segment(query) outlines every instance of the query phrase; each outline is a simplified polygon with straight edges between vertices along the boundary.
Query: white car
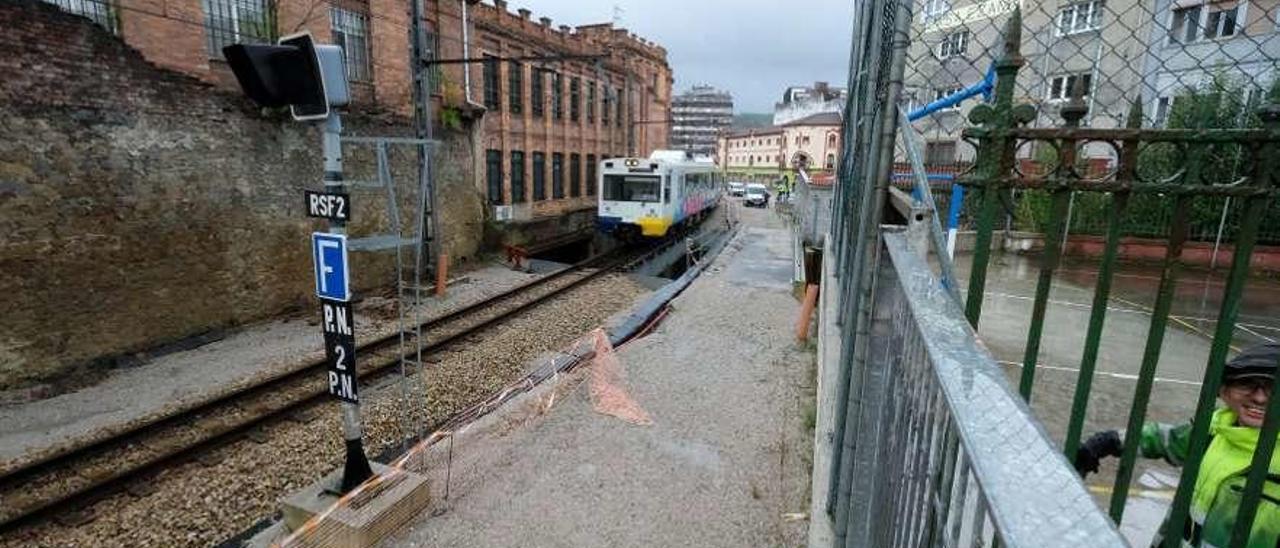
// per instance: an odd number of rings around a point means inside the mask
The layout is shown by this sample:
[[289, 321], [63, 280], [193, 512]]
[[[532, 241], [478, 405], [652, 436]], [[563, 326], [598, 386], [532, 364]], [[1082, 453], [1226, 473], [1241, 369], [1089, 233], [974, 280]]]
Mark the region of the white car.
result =
[[767, 207], [769, 198], [769, 194], [765, 185], [756, 183], [746, 185], [744, 203], [749, 207]]
[[745, 183], [737, 182], [728, 182], [728, 188], [730, 196], [740, 197], [745, 195], [746, 187]]

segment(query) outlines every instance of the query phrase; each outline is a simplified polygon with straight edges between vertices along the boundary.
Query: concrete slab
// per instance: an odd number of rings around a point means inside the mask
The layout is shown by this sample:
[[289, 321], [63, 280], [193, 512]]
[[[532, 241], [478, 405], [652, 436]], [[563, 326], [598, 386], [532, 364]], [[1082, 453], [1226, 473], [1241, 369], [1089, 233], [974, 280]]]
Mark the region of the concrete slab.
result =
[[286, 529], [298, 531], [317, 515], [323, 516], [295, 538], [303, 546], [346, 547], [362, 547], [373, 546], [396, 530], [428, 504], [430, 496], [426, 478], [418, 474], [371, 462], [377, 480], [366, 484], [359, 492], [354, 491], [342, 504], [334, 505], [339, 499], [330, 489], [341, 481], [342, 469], [337, 469], [318, 481], [285, 498], [281, 505]]
[[611, 546], [796, 546], [804, 541], [811, 434], [803, 424], [803, 403], [813, 388], [806, 385], [813, 357], [795, 346], [792, 330], [799, 304], [791, 295], [791, 238], [768, 210], [747, 213], [749, 224], [697, 281], [672, 303], [672, 310], [653, 333], [616, 351], [626, 376], [621, 385], [653, 421], [645, 427], [596, 412], [581, 372], [545, 386], [455, 437], [453, 443], [440, 442], [425, 458], [437, 498], [413, 526], [385, 544], [399, 546]]

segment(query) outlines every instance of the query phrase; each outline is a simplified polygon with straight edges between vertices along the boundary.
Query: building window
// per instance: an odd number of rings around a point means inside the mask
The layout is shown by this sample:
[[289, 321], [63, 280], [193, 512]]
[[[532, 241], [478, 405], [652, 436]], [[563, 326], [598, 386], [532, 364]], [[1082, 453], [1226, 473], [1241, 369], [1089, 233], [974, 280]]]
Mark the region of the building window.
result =
[[579, 121], [581, 106], [580, 102], [581, 88], [581, 82], [578, 77], [574, 77], [571, 79], [570, 90], [570, 94], [569, 98], [570, 102], [570, 121]]
[[56, 6], [67, 12], [83, 16], [103, 27], [113, 34], [119, 33], [115, 18], [112, 13], [112, 6], [109, 0], [44, 0], [45, 2]]
[[370, 45], [368, 28], [368, 18], [366, 14], [350, 11], [334, 7], [330, 7], [331, 30], [333, 37], [334, 44], [343, 48], [346, 71], [349, 80], [359, 82], [370, 82]]
[[928, 165], [948, 165], [955, 163], [956, 149], [956, 143], [953, 141], [937, 141], [926, 143], [925, 156], [925, 163]]
[[593, 81], [587, 84], [586, 107], [586, 117], [588, 123], [593, 123], [595, 117], [596, 85]]
[[825, 166], [825, 170], [830, 171], [834, 169], [835, 163], [835, 153], [828, 153], [826, 156]]
[[616, 117], [615, 121], [617, 126], [621, 128], [623, 121], [623, 108], [624, 102], [621, 88], [616, 88]]
[[1091, 31], [1100, 29], [1105, 4], [1103, 0], [1094, 0], [1086, 2], [1073, 4], [1064, 7], [1059, 11], [1057, 35], [1061, 36]]
[[961, 56], [966, 54], [970, 36], [968, 30], [962, 30], [944, 36], [939, 45], [938, 54], [938, 58], [945, 59], [954, 56]]
[[804, 136], [802, 141], [804, 145], [809, 145], [810, 143], [810, 137], [806, 135], [807, 136]]
[[275, 34], [273, 5], [267, 0], [203, 0], [207, 43], [210, 58], [223, 59], [222, 48], [235, 43], [260, 44], [272, 42]]
[[834, 135], [829, 135], [828, 138], [827, 146], [833, 148], [837, 145], [837, 136], [833, 134]]
[[488, 196], [490, 204], [503, 204], [502, 190], [502, 151], [494, 149], [490, 149], [486, 151], [486, 173]]
[[1160, 97], [1157, 101], [1154, 123], [1155, 127], [1165, 127], [1168, 121], [1172, 103], [1172, 97]]
[[540, 119], [544, 114], [544, 104], [545, 100], [544, 93], [544, 86], [545, 70], [536, 67], [531, 69], [530, 97], [531, 115]]
[[596, 156], [592, 154], [588, 154], [586, 157], [586, 194], [593, 197], [596, 193], [596, 189], [598, 184], [596, 174], [597, 165]]
[[578, 198], [581, 194], [581, 178], [582, 174], [581, 163], [581, 155], [577, 153], [570, 154], [570, 196]]
[[1239, 21], [1239, 5], [1230, 8], [1218, 9], [1209, 12], [1204, 30], [1206, 39], [1223, 38], [1233, 36], [1237, 34]]
[[490, 55], [484, 55], [483, 69], [483, 94], [484, 106], [491, 111], [495, 111], [500, 110], [499, 67], [499, 62], [496, 56]]
[[552, 107], [553, 117], [558, 120], [563, 118], [563, 78], [561, 74], [557, 73], [552, 73], [551, 83], [552, 87]]
[[609, 88], [605, 85], [601, 85], [600, 90], [602, 96], [601, 99], [601, 124], [607, 127], [610, 123], [611, 101], [611, 96], [609, 92]]
[[1090, 96], [1092, 89], [1092, 75], [1088, 73], [1080, 73], [1082, 74], [1062, 75], [1053, 77], [1050, 82], [1049, 91], [1047, 99], [1053, 101], [1057, 101], [1070, 99], [1072, 92], [1078, 81], [1082, 81], [1085, 97]]
[[510, 178], [511, 182], [512, 203], [522, 203], [526, 201], [525, 194], [525, 161], [523, 151], [511, 151], [511, 174]]
[[546, 199], [545, 177], [546, 168], [545, 157], [545, 153], [541, 152], [534, 152], [532, 160], [533, 192], [533, 200], [537, 201]]
[[508, 65], [508, 86], [509, 104], [510, 112], [517, 115], [523, 111], [523, 67], [518, 61], [510, 61]]
[[553, 153], [552, 158], [552, 190], [554, 199], [560, 199], [565, 197], [564, 184], [564, 158], [562, 153]]
[[1201, 10], [1200, 6], [1174, 9], [1168, 38], [1170, 43], [1187, 43], [1194, 42], [1199, 36]]
[[[932, 89], [933, 95], [931, 101], [938, 101], [959, 93], [964, 89], [959, 84], [946, 87]], [[958, 103], [941, 109], [941, 111], [958, 110], [960, 107]]]
[[944, 14], [950, 9], [948, 0], [924, 0], [924, 4], [922, 12], [923, 17], [927, 20], [935, 18]]

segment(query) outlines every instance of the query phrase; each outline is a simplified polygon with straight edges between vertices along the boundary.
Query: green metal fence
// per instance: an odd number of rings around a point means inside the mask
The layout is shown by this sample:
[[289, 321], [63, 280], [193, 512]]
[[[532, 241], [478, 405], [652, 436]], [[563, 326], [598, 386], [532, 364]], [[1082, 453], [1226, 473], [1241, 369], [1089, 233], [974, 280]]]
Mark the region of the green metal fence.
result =
[[[1192, 424], [1190, 450], [1171, 509], [1168, 530], [1182, 532], [1208, 440], [1209, 425], [1249, 271], [1250, 258], [1268, 209], [1280, 194], [1275, 185], [1280, 174], [1274, 159], [1280, 152], [1280, 107], [1266, 106], [1257, 111], [1265, 127], [1224, 129], [1144, 129], [1142, 103], [1135, 99], [1125, 128], [1103, 129], [1080, 127], [1088, 109], [1081, 86], [1060, 112], [1065, 124], [1063, 128], [1027, 127], [1038, 115], [1033, 106], [1015, 101], [1016, 81], [1025, 62], [1020, 53], [1021, 14], [1015, 10], [1010, 19], [1005, 52], [996, 64], [997, 86], [994, 104], [975, 107], [968, 116], [974, 125], [963, 134], [977, 143], [977, 168], [961, 180], [977, 189], [977, 239], [966, 305], [967, 318], [976, 326], [981, 318], [992, 237], [1002, 216], [1001, 197], [1014, 191], [1041, 193], [1043, 220], [1037, 223], [1046, 235], [1018, 388], [1024, 397], [1031, 398], [1045, 326], [1045, 318], [1071, 202], [1106, 211], [1106, 223], [1094, 228], [1105, 235], [1105, 250], [1101, 261], [1063, 452], [1074, 455], [1081, 439], [1116, 263], [1118, 243], [1136, 217], [1139, 207], [1168, 210], [1167, 228], [1158, 233], [1169, 240], [1126, 431], [1121, 460], [1110, 502], [1110, 514], [1118, 522], [1122, 519], [1154, 379], [1180, 275], [1182, 250], [1197, 227], [1192, 218], [1198, 209], [1219, 210], [1227, 198], [1239, 204], [1234, 249]], [[1272, 399], [1230, 545], [1244, 546], [1262, 489], [1280, 421], [1280, 399]], [[1018, 150], [1028, 142], [1046, 143], [1057, 155], [1053, 167], [1031, 175], [1018, 168]], [[1104, 146], [1115, 152], [1115, 169], [1098, 178], [1091, 178], [1077, 156], [1085, 143]], [[1156, 147], [1176, 148], [1180, 162], [1167, 174], [1142, 173], [1142, 154]], [[1213, 158], [1224, 150], [1238, 151], [1233, 179], [1225, 182], [1212, 170]], [[1167, 546], [1178, 546], [1181, 540], [1172, 535]]]

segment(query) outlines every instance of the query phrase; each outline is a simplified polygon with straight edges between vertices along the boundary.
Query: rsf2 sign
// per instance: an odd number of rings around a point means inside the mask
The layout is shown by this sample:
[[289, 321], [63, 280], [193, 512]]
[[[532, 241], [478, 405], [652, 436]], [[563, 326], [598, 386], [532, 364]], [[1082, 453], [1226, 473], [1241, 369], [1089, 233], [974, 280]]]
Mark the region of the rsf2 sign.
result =
[[350, 222], [350, 203], [348, 194], [336, 193], [323, 193], [308, 190], [304, 192], [308, 217], [329, 219], [333, 221]]
[[350, 303], [349, 276], [349, 267], [346, 236], [341, 234], [321, 233], [313, 233], [312, 248], [316, 280], [316, 292], [322, 303], [322, 320], [327, 362], [327, 385], [331, 395], [346, 402], [358, 403], [355, 354], [354, 319]]

